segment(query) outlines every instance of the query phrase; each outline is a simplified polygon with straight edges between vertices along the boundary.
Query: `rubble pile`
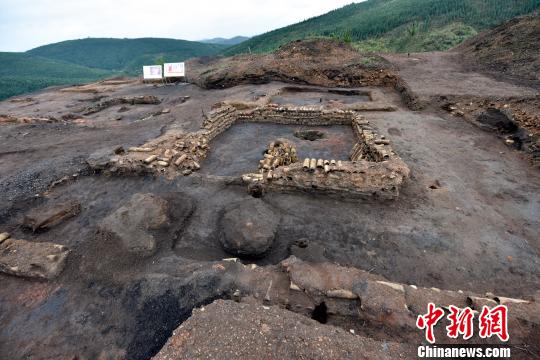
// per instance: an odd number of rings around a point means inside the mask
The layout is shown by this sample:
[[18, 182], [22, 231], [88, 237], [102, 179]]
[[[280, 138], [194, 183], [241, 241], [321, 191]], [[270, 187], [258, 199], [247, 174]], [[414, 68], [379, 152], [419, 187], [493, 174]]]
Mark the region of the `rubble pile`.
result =
[[0, 114], [0, 124], [17, 123], [21, 124], [40, 123], [56, 123], [62, 121], [52, 116], [36, 117], [30, 116], [16, 117], [18, 116], [4, 115]]
[[125, 150], [121, 147], [116, 150], [117, 154], [111, 158], [101, 159], [89, 159], [88, 163], [93, 170], [102, 172], [109, 175], [136, 174], [134, 175], [161, 173], [172, 176], [181, 173], [188, 176], [192, 171], [200, 169], [202, 160], [206, 157], [209, 147], [208, 143], [209, 139], [207, 132], [203, 131], [192, 133], [180, 133], [175, 131], [171, 131], [139, 147], [131, 147]]
[[120, 78], [116, 79], [108, 79], [94, 83], [87, 84], [83, 85], [74, 85], [64, 88], [59, 91], [63, 92], [86, 93], [92, 93], [94, 94], [108, 92], [113, 92], [121, 88], [137, 83], [139, 80], [135, 78]]
[[524, 151], [529, 155], [534, 166], [540, 166], [540, 117], [537, 112], [540, 107], [540, 96], [525, 98], [509, 98], [493, 99], [478, 97], [461, 97], [457, 96], [451, 97], [438, 98], [442, 109], [447, 111], [454, 116], [461, 117], [477, 126], [487, 130], [496, 132], [505, 142], [509, 146], [515, 149]]
[[271, 177], [272, 170], [276, 169], [279, 166], [285, 166], [298, 161], [297, 153], [296, 148], [291, 145], [287, 140], [283, 139], [277, 139], [276, 141], [272, 141], [269, 145], [267, 149], [264, 154], [264, 158], [259, 162], [259, 167], [263, 172], [267, 171], [267, 175]]

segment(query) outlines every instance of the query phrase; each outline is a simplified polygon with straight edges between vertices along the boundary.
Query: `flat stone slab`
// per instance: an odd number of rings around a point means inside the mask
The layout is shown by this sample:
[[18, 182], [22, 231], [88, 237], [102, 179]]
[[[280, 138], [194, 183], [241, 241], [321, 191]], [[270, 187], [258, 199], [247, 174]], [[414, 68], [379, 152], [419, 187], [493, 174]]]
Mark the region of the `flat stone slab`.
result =
[[25, 217], [23, 221], [24, 226], [32, 229], [34, 232], [40, 229], [45, 229], [53, 227], [66, 220], [79, 214], [81, 210], [81, 207], [79, 203], [75, 201], [69, 201], [53, 205], [46, 204], [31, 210]]
[[0, 272], [16, 276], [33, 278], [52, 279], [58, 276], [62, 271], [65, 265], [66, 259], [70, 251], [66, 246], [47, 242], [38, 243], [29, 241], [8, 238], [0, 243]]

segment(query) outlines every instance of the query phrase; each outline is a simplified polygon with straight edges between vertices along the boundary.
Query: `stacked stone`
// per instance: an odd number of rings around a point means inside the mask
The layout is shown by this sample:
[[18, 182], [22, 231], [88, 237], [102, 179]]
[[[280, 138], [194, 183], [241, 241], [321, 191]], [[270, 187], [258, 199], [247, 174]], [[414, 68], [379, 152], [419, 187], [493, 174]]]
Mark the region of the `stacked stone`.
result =
[[236, 122], [237, 116], [237, 110], [233, 106], [225, 105], [213, 110], [212, 110], [208, 116], [203, 123], [203, 128], [208, 131], [208, 139], [211, 140], [232, 126]]
[[[409, 170], [405, 163], [394, 153], [389, 145], [389, 141], [382, 136], [377, 135], [375, 131], [369, 127], [369, 122], [359, 115], [354, 115], [352, 122], [353, 129], [359, 140], [352, 150], [351, 157], [352, 161], [330, 160], [307, 158], [300, 162], [295, 162], [285, 166], [281, 166], [273, 169], [272, 176], [264, 176], [264, 170], [262, 174], [245, 174], [242, 179], [247, 183], [262, 182], [267, 190], [286, 192], [300, 191], [333, 194], [346, 197], [376, 197], [384, 199], [393, 199], [398, 197], [400, 188], [409, 175]], [[265, 161], [260, 163], [264, 167]]]
[[[197, 170], [200, 168], [199, 162], [206, 157], [208, 149], [208, 141], [205, 133], [190, 133], [185, 135], [180, 135], [176, 137], [176, 141], [170, 142], [165, 142], [154, 148], [135, 148], [141, 150], [150, 150], [141, 162], [151, 168], [167, 167], [172, 164], [179, 168]], [[133, 147], [128, 150], [133, 151]]]
[[174, 144], [174, 148], [170, 150], [168, 154], [173, 156], [171, 158], [175, 166], [179, 169], [191, 171], [199, 170], [201, 161], [206, 157], [209, 149], [208, 142], [209, 137], [208, 133], [204, 132], [202, 133], [191, 133], [177, 140]]
[[391, 159], [389, 158], [395, 154], [390, 146], [390, 141], [386, 140], [384, 136], [380, 136], [370, 129], [369, 122], [358, 116], [352, 123], [353, 129], [359, 140], [359, 142], [355, 144], [351, 152], [350, 159], [353, 161], [365, 160], [367, 161], [378, 162]]
[[310, 168], [306, 170], [303, 163], [296, 163], [275, 169], [271, 180], [255, 174], [248, 174], [243, 177], [244, 182], [264, 182], [266, 189], [283, 192], [295, 192], [299, 191], [313, 193], [313, 192], [336, 195], [344, 197], [377, 197], [383, 199], [395, 199], [399, 194], [399, 190], [404, 181], [408, 176], [408, 168], [401, 162], [386, 166], [382, 163], [359, 162], [355, 163], [342, 161], [341, 166], [336, 163], [335, 167], [329, 166], [329, 172], [317, 167], [315, 162], [315, 170], [311, 169], [312, 159], [308, 159], [310, 163]]
[[268, 148], [264, 155], [264, 159], [261, 160], [259, 164], [259, 169], [261, 169], [261, 173], [266, 173], [266, 179], [272, 179], [274, 170], [280, 166], [284, 166], [289, 165], [298, 161], [297, 153], [296, 150], [288, 141], [279, 139], [270, 143]]
[[252, 110], [239, 113], [237, 117], [239, 121], [248, 122], [256, 122], [269, 123], [319, 126], [330, 125], [350, 125], [356, 114], [352, 111], [337, 109], [328, 110], [328, 109], [308, 107], [276, 107], [268, 106]]
[[343, 162], [340, 160], [337, 161], [333, 159], [331, 160], [320, 159], [310, 158], [305, 158], [303, 162], [303, 166], [302, 167], [305, 172], [312, 172], [312, 173], [317, 171], [321, 172], [323, 170], [326, 175], [332, 171], [339, 171], [343, 170]]

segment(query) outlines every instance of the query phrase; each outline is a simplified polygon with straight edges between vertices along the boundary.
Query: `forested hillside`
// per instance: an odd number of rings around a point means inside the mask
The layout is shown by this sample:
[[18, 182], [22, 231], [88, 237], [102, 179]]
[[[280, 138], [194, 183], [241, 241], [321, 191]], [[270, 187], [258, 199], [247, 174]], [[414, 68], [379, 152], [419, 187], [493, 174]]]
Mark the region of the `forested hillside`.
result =
[[229, 55], [251, 51], [258, 53], [271, 51], [283, 44], [294, 40], [317, 36], [338, 37], [365, 50], [384, 51], [417, 51], [444, 50], [454, 46], [465, 39], [476, 34], [480, 30], [497, 25], [508, 19], [540, 9], [540, 0], [369, 0], [364, 2], [349, 5], [314, 18], [260, 35], [233, 47], [224, 50], [224, 54]]
[[225, 45], [210, 44], [183, 40], [154, 38], [126, 39], [89, 38], [87, 39], [73, 40], [42, 46], [28, 51], [29, 54], [65, 61], [84, 66], [115, 71], [124, 71], [130, 73], [138, 72], [143, 65], [161, 58], [165, 61], [181, 61], [193, 57], [212, 55], [225, 48]]
[[140, 75], [143, 65], [155, 63], [159, 61], [181, 61], [194, 57], [213, 55], [226, 47], [225, 45], [209, 44], [182, 40], [153, 38], [129, 39], [111, 39], [89, 38], [78, 40], [73, 40], [42, 46], [31, 50], [25, 53], [0, 53], [0, 99], [54, 85], [90, 82], [104, 77], [116, 75]]
[[227, 38], [222, 38], [220, 37], [209, 39], [202, 40], [199, 42], [213, 44], [228, 45], [226, 46], [236, 45], [240, 43], [249, 39], [249, 37], [241, 36], [235, 36], [237, 37]]
[[23, 53], [14, 53], [0, 52], [0, 87], [0, 100], [5, 98], [23, 93], [37, 90], [48, 86], [66, 84], [72, 84], [89, 82], [112, 75], [111, 71], [90, 68], [61, 61], [38, 57]]

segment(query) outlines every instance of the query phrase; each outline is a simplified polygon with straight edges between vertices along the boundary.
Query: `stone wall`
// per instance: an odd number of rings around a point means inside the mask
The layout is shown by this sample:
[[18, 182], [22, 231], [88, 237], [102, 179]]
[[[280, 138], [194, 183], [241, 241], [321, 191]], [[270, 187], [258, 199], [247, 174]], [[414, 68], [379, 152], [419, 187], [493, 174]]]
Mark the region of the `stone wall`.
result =
[[289, 125], [307, 125], [316, 126], [339, 125], [351, 125], [353, 120], [358, 115], [353, 111], [336, 109], [330, 110], [319, 107], [309, 107], [305, 106], [299, 107], [280, 107], [268, 105], [270, 106], [261, 107], [251, 110], [239, 112], [237, 116], [238, 121], [243, 122], [270, 123]]
[[211, 111], [209, 115], [203, 122], [203, 127], [207, 132], [209, 141], [213, 139], [220, 134], [227, 130], [237, 121], [238, 117], [238, 111], [233, 106], [225, 105]]
[[259, 192], [261, 187], [270, 191], [294, 192], [298, 191], [327, 193], [349, 197], [354, 196], [393, 199], [399, 195], [399, 190], [409, 175], [408, 167], [391, 148], [389, 140], [377, 134], [364, 117], [353, 111], [336, 109], [330, 110], [319, 107], [289, 107], [265, 106], [240, 111], [232, 105], [221, 104], [213, 109], [203, 122], [201, 131], [191, 133], [167, 133], [139, 147], [127, 149], [127, 153], [121, 153], [107, 160], [104, 165], [95, 162], [93, 168], [111, 173], [121, 174], [132, 173], [159, 173], [173, 177], [179, 174], [188, 175], [200, 169], [202, 160], [207, 156], [212, 140], [238, 122], [255, 122], [317, 126], [340, 125], [351, 125], [358, 139], [352, 150], [350, 159], [297, 159], [296, 150], [288, 142], [275, 142], [261, 161], [258, 172], [243, 175], [242, 180], [249, 186], [256, 184]]
[[[294, 121], [300, 121], [305, 125], [325, 125], [348, 122], [352, 127], [358, 139], [351, 152], [350, 160], [321, 159], [307, 158], [289, 165], [269, 168], [261, 168], [259, 173], [245, 174], [242, 178], [245, 183], [261, 185], [266, 191], [323, 193], [351, 197], [376, 197], [384, 199], [393, 199], [399, 197], [399, 191], [404, 182], [409, 176], [409, 170], [407, 166], [392, 149], [388, 140], [378, 134], [363, 117], [353, 112], [343, 111], [338, 113], [341, 117], [333, 123], [332, 112], [323, 112], [311, 109], [305, 110], [296, 115], [296, 119], [289, 120], [280, 113], [292, 113], [290, 108], [276, 114], [267, 109], [259, 112], [263, 114], [264, 122], [268, 119], [278, 119], [282, 121]], [[255, 189], [260, 192], [260, 186]]]

